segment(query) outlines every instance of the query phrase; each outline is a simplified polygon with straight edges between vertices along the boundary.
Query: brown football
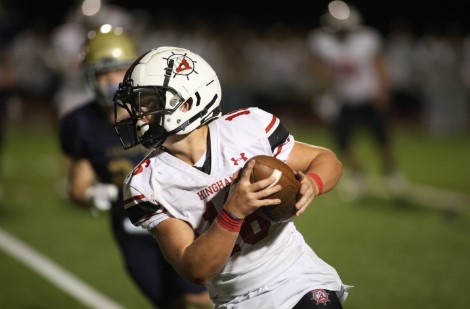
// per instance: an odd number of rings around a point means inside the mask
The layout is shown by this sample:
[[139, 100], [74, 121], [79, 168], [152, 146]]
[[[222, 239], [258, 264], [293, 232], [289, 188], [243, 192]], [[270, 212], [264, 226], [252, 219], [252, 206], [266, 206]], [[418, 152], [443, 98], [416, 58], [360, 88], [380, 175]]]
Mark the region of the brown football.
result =
[[258, 155], [250, 159], [255, 159], [256, 163], [250, 176], [250, 180], [252, 183], [269, 177], [273, 174], [277, 180], [272, 185], [280, 184], [282, 186], [282, 190], [267, 197], [267, 198], [272, 199], [278, 198], [281, 200], [281, 204], [261, 207], [259, 210], [272, 221], [277, 222], [285, 221], [291, 218], [295, 213], [295, 204], [297, 200], [300, 187], [300, 183], [296, 177], [293, 171], [287, 164], [280, 160], [270, 156], [264, 155]]

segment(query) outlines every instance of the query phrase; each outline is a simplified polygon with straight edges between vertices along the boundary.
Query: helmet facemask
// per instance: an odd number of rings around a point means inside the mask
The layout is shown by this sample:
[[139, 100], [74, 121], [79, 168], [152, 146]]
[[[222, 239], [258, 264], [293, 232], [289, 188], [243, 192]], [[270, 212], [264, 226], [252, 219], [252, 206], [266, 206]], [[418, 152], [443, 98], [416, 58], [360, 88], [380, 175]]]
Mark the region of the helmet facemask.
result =
[[[169, 132], [164, 128], [164, 124], [168, 116], [173, 114], [184, 103], [184, 99], [174, 89], [157, 86], [131, 87], [132, 79], [121, 84], [119, 89], [114, 96], [115, 108], [115, 128], [124, 148], [127, 149], [139, 144], [143, 145], [147, 148], [159, 148], [169, 136], [175, 132]], [[125, 109], [130, 117], [123, 120], [118, 120], [118, 111], [119, 107]]]

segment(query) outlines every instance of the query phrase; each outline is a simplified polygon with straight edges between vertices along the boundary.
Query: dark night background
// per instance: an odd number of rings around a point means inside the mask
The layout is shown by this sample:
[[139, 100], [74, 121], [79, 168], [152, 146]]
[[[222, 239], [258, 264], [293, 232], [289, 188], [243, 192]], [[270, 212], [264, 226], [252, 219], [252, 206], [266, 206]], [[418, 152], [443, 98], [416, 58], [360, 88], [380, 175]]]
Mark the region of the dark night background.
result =
[[[164, 12], [170, 12], [184, 24], [198, 18], [216, 22], [222, 22], [226, 19], [234, 17], [239, 19], [255, 28], [278, 22], [287, 23], [293, 27], [310, 28], [318, 24], [318, 18], [324, 11], [329, 1], [293, 1], [265, 3], [225, 1], [215, 5], [202, 6], [198, 1], [184, 3], [184, 2], [137, 0], [118, 0], [107, 2], [117, 4], [130, 9], [143, 8], [155, 13], [155, 17]], [[468, 13], [462, 2], [454, 1], [383, 1], [349, 1], [349, 3], [355, 5], [363, 15], [364, 23], [373, 26], [386, 33], [391, 21], [399, 18], [408, 22], [414, 31], [418, 33], [431, 29], [435, 30], [444, 29], [450, 26], [458, 25], [465, 31], [469, 31], [470, 21]], [[45, 18], [51, 26], [63, 21], [64, 12], [78, 1], [74, 0], [46, 0], [42, 1], [20, 0], [3, 0], [3, 5], [12, 8], [16, 8], [24, 17], [23, 21], [25, 25], [36, 19]]]

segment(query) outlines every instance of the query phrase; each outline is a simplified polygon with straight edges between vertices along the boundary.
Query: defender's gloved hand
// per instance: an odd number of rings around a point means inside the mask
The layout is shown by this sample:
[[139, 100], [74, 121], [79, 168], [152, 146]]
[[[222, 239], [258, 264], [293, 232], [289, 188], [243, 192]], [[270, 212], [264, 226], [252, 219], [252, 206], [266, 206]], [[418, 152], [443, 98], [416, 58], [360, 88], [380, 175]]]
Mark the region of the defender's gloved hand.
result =
[[95, 208], [100, 211], [107, 211], [110, 209], [113, 202], [117, 201], [119, 193], [118, 187], [113, 184], [97, 183], [92, 186], [88, 188], [85, 194], [86, 200], [92, 203]]

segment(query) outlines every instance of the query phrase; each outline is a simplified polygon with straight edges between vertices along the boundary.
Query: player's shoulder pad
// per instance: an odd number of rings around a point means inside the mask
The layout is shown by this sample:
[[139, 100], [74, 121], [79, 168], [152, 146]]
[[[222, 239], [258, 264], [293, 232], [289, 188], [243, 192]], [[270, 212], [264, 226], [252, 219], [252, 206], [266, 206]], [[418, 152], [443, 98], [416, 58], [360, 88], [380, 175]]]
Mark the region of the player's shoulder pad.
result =
[[[226, 114], [222, 117], [225, 121], [241, 123], [244, 128], [249, 128], [253, 129], [253, 126], [259, 126], [265, 128], [277, 120], [278, 121], [276, 117], [272, 114], [261, 109], [257, 107], [250, 107], [246, 108], [243, 108], [230, 112]], [[248, 127], [245, 126], [248, 125]]]
[[[225, 124], [224, 131], [227, 134], [234, 134], [238, 136], [238, 140], [245, 142], [249, 140], [253, 140], [262, 137], [267, 138], [272, 149], [273, 149], [284, 143], [289, 135], [289, 133], [283, 126], [279, 118], [272, 114], [264, 110], [257, 107], [251, 107], [249, 108], [243, 108], [226, 114], [222, 119]], [[234, 125], [229, 125], [229, 123], [233, 123]], [[232, 142], [237, 143], [234, 139]]]
[[[150, 152], [131, 170], [127, 176], [124, 181], [125, 184], [129, 184], [138, 180], [134, 180], [134, 176], [147, 175], [145, 174], [151, 173], [151, 171], [152, 167], [150, 166], [155, 157], [164, 150], [160, 150], [155, 150]], [[141, 177], [135, 177], [138, 178], [143, 178]]]

